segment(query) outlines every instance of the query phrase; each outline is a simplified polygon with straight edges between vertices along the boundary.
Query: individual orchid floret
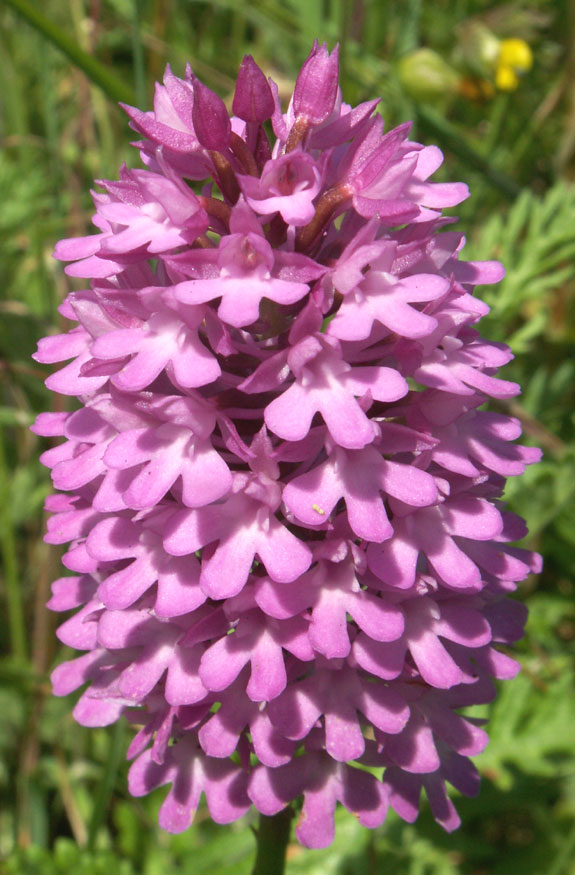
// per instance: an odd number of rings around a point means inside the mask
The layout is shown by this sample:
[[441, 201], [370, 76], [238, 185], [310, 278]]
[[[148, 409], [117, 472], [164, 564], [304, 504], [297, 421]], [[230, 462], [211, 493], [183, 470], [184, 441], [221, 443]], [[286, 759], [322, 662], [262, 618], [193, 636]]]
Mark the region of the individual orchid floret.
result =
[[477, 325], [490, 309], [474, 294], [476, 285], [500, 281], [500, 264], [463, 261], [464, 238], [442, 212], [468, 196], [465, 184], [432, 181], [444, 157], [437, 148], [409, 141], [409, 123], [387, 132], [372, 100], [353, 108], [342, 102], [338, 85], [338, 51], [315, 43], [297, 78], [290, 106], [283, 112], [277, 85], [246, 55], [239, 70], [231, 119], [221, 98], [187, 69], [181, 79], [168, 68], [149, 112], [126, 107], [145, 169], [121, 169], [119, 181], [103, 181], [94, 197], [96, 234], [58, 243], [55, 257], [72, 263], [65, 271], [90, 279], [90, 288], [70, 293], [59, 309], [72, 329], [41, 340], [34, 358], [41, 364], [66, 363], [46, 379], [48, 389], [79, 400], [72, 412], [41, 413], [32, 430], [52, 443], [41, 456], [59, 493], [47, 497], [47, 544], [68, 545], [61, 561], [69, 573], [53, 583], [49, 609], [74, 612], [58, 627], [58, 639], [82, 654], [57, 666], [51, 676], [56, 696], [81, 690], [73, 715], [83, 726], [106, 726], [125, 718], [138, 727], [128, 751], [130, 792], [137, 797], [169, 784], [159, 823], [171, 833], [188, 829], [204, 793], [209, 814], [217, 823], [231, 823], [254, 807], [266, 817], [283, 819], [303, 799], [296, 837], [306, 847], [322, 848], [334, 839], [334, 809], [339, 802], [368, 829], [382, 825], [389, 805], [408, 822], [416, 820], [423, 788], [436, 821], [450, 832], [460, 821], [445, 785], [475, 796], [480, 779], [469, 759], [485, 748], [487, 732], [459, 709], [492, 701], [495, 679], [512, 679], [520, 665], [503, 650], [522, 636], [526, 611], [509, 597], [518, 582], [541, 568], [539, 557], [515, 545], [527, 533], [522, 519], [504, 509], [505, 477], [518, 475], [541, 457], [537, 449], [515, 445], [521, 425], [507, 414], [480, 409], [491, 397], [504, 404], [520, 390], [498, 372], [513, 357], [506, 346], [481, 339]]
[[250, 176], [239, 176], [241, 188], [248, 204], [253, 210], [261, 215], [272, 215], [278, 211], [287, 225], [303, 226], [312, 220], [315, 214], [314, 200], [321, 189], [323, 171], [309, 154], [298, 149], [265, 163], [260, 179]]
[[[363, 588], [366, 575], [358, 573], [350, 556], [343, 560], [338, 562], [320, 561], [308, 572], [292, 585], [288, 587], [276, 583], [269, 578], [259, 578], [255, 585], [255, 598], [258, 604], [268, 615], [282, 620], [299, 616], [309, 608], [311, 615], [308, 632], [310, 641], [315, 651], [330, 659], [347, 657], [351, 650], [350, 638], [358, 627], [373, 641], [388, 642], [400, 639], [405, 631], [403, 611], [390, 601], [379, 597]], [[352, 619], [353, 623], [348, 622], [348, 616]]]
[[309, 292], [307, 284], [300, 282], [292, 282], [273, 275], [274, 255], [270, 246], [263, 236], [250, 232], [246, 234], [232, 234], [222, 240], [217, 256], [218, 277], [205, 279], [192, 280], [179, 284], [175, 291], [177, 298], [184, 303], [198, 304], [221, 298], [218, 315], [221, 320], [237, 328], [251, 324], [259, 318], [261, 300], [265, 298], [285, 306], [295, 303]]
[[288, 584], [306, 571], [311, 561], [310, 548], [290, 532], [275, 516], [273, 512], [279, 503], [279, 494], [275, 502], [268, 486], [269, 499], [273, 502], [272, 507], [262, 502], [257, 494], [252, 498], [246, 490], [251, 480], [250, 475], [236, 474], [231, 495], [225, 502], [193, 510], [181, 510], [167, 523], [164, 546], [168, 554], [176, 556], [189, 555], [217, 541], [217, 548], [202, 563], [201, 585], [208, 596], [217, 599], [228, 598], [238, 593], [246, 583], [256, 553], [274, 580]]
[[186, 427], [166, 423], [153, 430], [145, 428], [125, 431], [116, 437], [107, 449], [104, 462], [113, 470], [126, 470], [138, 465], [138, 472], [123, 495], [128, 507], [142, 509], [155, 506], [174, 485], [177, 479], [181, 478], [183, 504], [190, 508], [209, 504], [225, 495], [231, 489], [232, 477], [228, 467], [209, 440], [195, 435]]
[[122, 391], [139, 391], [150, 385], [166, 369], [176, 387], [193, 388], [211, 383], [222, 373], [216, 359], [201, 341], [197, 331], [203, 320], [202, 308], [188, 308], [184, 316], [167, 309], [159, 310], [138, 328], [117, 329], [99, 337], [92, 346], [93, 358], [112, 363], [111, 380], [113, 385]]
[[382, 642], [364, 632], [358, 635], [353, 644], [353, 656], [361, 667], [384, 680], [398, 678], [404, 668], [408, 650], [423, 680], [431, 687], [448, 690], [464, 681], [464, 674], [441, 639], [455, 642], [472, 649], [483, 646], [491, 641], [491, 629], [481, 612], [474, 608], [468, 608], [454, 600], [446, 599], [436, 603], [431, 596], [431, 589], [427, 593], [423, 579], [415, 591], [419, 597], [411, 597], [413, 593], [408, 591], [405, 601], [399, 603], [405, 623], [404, 633], [395, 640]]
[[[253, 701], [246, 696], [245, 669], [224, 692], [220, 693], [221, 707], [203, 725], [197, 734], [203, 750], [210, 756], [221, 758], [227, 758], [235, 751], [244, 731], [248, 725], [256, 755], [263, 764], [275, 768], [290, 762], [295, 751], [296, 743], [285, 738], [273, 725], [266, 710], [262, 710], [259, 701]], [[260, 667], [263, 671], [265, 664]]]
[[[200, 146], [193, 124], [193, 109], [194, 97], [191, 70], [187, 68], [184, 80], [174, 75], [169, 65], [167, 65], [162, 85], [155, 83], [154, 108], [152, 112], [144, 112], [136, 108], [122, 105], [131, 121], [131, 126], [154, 143], [177, 153], [192, 153], [201, 151]], [[209, 167], [209, 161], [203, 160], [205, 168]]]
[[341, 340], [364, 340], [370, 336], [374, 322], [378, 322], [389, 330], [403, 337], [418, 338], [432, 333], [438, 325], [436, 319], [414, 308], [412, 304], [437, 300], [447, 293], [450, 287], [449, 279], [431, 274], [421, 273], [400, 278], [389, 272], [393, 256], [393, 245], [389, 250], [371, 263], [371, 268], [356, 287], [344, 299], [336, 315], [329, 325], [329, 334]]
[[335, 834], [334, 813], [338, 801], [356, 817], [363, 826], [374, 828], [381, 825], [385, 819], [389, 803], [385, 792], [375, 777], [367, 772], [336, 761], [320, 751], [313, 751], [274, 770], [258, 765], [251, 777], [248, 791], [251, 800], [263, 814], [271, 816], [282, 810], [289, 803], [303, 794], [304, 802], [296, 833], [298, 840], [307, 847], [320, 848], [328, 846], [333, 841]]
[[[100, 572], [102, 579], [98, 592], [104, 605], [113, 610], [121, 610], [132, 605], [156, 583], [157, 587], [154, 609], [158, 616], [177, 616], [193, 610], [205, 602], [206, 597], [199, 585], [200, 566], [195, 557], [167, 557], [162, 548], [161, 528], [170, 516], [169, 511], [155, 520], [155, 525], [142, 526], [123, 518], [108, 517], [102, 520], [91, 530], [86, 543], [86, 550], [91, 557], [111, 568], [110, 573]], [[106, 563], [120, 563], [124, 566], [118, 570]]]
[[247, 697], [256, 702], [267, 702], [273, 700], [286, 688], [287, 676], [282, 649], [287, 651], [303, 661], [313, 661], [315, 654], [307, 633], [307, 621], [301, 616], [279, 620], [265, 616], [254, 603], [254, 609], [243, 612], [235, 623], [232, 632], [208, 648], [203, 655], [199, 670], [201, 679], [209, 690], [220, 691], [229, 688], [246, 664], [251, 664], [251, 672], [246, 688]]
[[[408, 719], [409, 708], [401, 696], [394, 690], [382, 684], [371, 684], [359, 673], [336, 663], [333, 667], [337, 672], [337, 683], [332, 679], [331, 672], [333, 662], [329, 661], [325, 668], [318, 668], [313, 675], [293, 684], [269, 704], [269, 711], [272, 722], [285, 737], [300, 740], [306, 737], [320, 716], [324, 714], [325, 728], [325, 750], [336, 761], [343, 762], [360, 758], [365, 751], [365, 739], [361, 731], [357, 713], [361, 712], [371, 723], [385, 733], [394, 734], [403, 731]], [[321, 657], [315, 661], [322, 666]]]
[[247, 779], [246, 772], [230, 761], [205, 756], [195, 739], [183, 739], [178, 745], [170, 748], [163, 763], [159, 765], [153, 761], [149, 749], [140, 755], [132, 765], [128, 779], [130, 791], [136, 797], [148, 794], [157, 787], [167, 783], [172, 784], [172, 788], [161, 807], [159, 815], [160, 825], [170, 833], [180, 833], [190, 826], [200, 801], [203, 792], [206, 798], [210, 815], [216, 823], [230, 823], [242, 816], [249, 809], [250, 801], [246, 793]]
[[494, 370], [507, 363], [513, 356], [505, 345], [481, 340], [476, 333], [468, 330], [459, 332], [457, 337], [450, 334], [445, 335], [435, 349], [426, 356], [423, 363], [415, 371], [414, 376], [420, 384], [455, 394], [472, 395], [476, 390], [495, 398], [512, 398], [520, 392], [520, 387], [516, 384], [491, 375], [490, 370]]
[[[376, 215], [386, 224], [396, 225], [409, 221], [433, 218], [440, 214], [429, 207], [455, 205], [468, 197], [468, 187], [459, 183], [435, 184], [423, 182], [432, 173], [439, 149], [423, 160], [419, 158], [424, 148], [407, 140], [411, 124], [404, 124], [382, 136], [383, 122], [381, 118], [376, 118], [364, 139], [351, 148], [343, 163], [341, 171], [348, 190], [353, 196], [353, 204], [358, 213], [367, 218]], [[419, 182], [418, 173], [422, 174]]]
[[265, 412], [266, 426], [277, 435], [289, 441], [301, 441], [308, 433], [315, 413], [320, 411], [333, 439], [340, 446], [351, 449], [361, 448], [373, 441], [376, 435], [374, 424], [363, 411], [357, 399], [367, 397], [386, 402], [394, 401], [406, 394], [407, 384], [398, 372], [390, 368], [373, 366], [353, 368], [342, 359], [339, 343], [326, 337], [311, 336], [292, 348], [288, 355], [288, 366], [297, 380], [268, 405]]
[[458, 496], [435, 507], [417, 510], [409, 514], [398, 516], [394, 526], [394, 536], [380, 545], [372, 544], [368, 550], [369, 565], [372, 571], [386, 583], [403, 589], [412, 586], [415, 581], [418, 557], [420, 550], [424, 552], [430, 567], [435, 571], [443, 585], [456, 589], [460, 588], [473, 590], [481, 587], [481, 573], [474, 561], [459, 544], [461, 539], [488, 541], [497, 537], [502, 532], [503, 524], [500, 512], [491, 502], [473, 496]]
[[196, 195], [186, 186], [160, 174], [122, 168], [120, 182], [103, 181], [99, 183], [107, 190], [107, 195], [95, 194], [94, 199], [98, 209], [96, 223], [101, 230], [99, 235], [60, 241], [55, 250], [55, 258], [76, 263], [67, 267], [66, 271], [70, 276], [91, 277], [106, 277], [120, 273], [129, 255], [143, 248], [150, 256], [192, 243], [208, 226], [208, 218]]
[[310, 525], [319, 524], [327, 520], [340, 499], [345, 498], [349, 524], [358, 537], [378, 544], [392, 535], [393, 530], [386, 513], [381, 493], [392, 495], [407, 504], [417, 507], [434, 504], [438, 496], [437, 488], [431, 475], [412, 465], [405, 465], [384, 459], [380, 451], [369, 445], [360, 450], [346, 450], [336, 446], [329, 455], [328, 460], [290, 482], [283, 491], [283, 500], [298, 519]]
[[[203, 253], [198, 265], [198, 272], [206, 277], [180, 282], [173, 288], [176, 299], [184, 303], [195, 305], [221, 298], [218, 310], [218, 317], [227, 324], [237, 328], [249, 325], [258, 320], [262, 298], [286, 306], [296, 303], [309, 293], [309, 282], [321, 276], [323, 269], [306, 256], [291, 252], [275, 252], [265, 236], [255, 215], [245, 204], [239, 203], [232, 211], [230, 221], [230, 234], [222, 238], [218, 249], [209, 252], [208, 257]], [[194, 267], [194, 253], [190, 253], [189, 264]]]

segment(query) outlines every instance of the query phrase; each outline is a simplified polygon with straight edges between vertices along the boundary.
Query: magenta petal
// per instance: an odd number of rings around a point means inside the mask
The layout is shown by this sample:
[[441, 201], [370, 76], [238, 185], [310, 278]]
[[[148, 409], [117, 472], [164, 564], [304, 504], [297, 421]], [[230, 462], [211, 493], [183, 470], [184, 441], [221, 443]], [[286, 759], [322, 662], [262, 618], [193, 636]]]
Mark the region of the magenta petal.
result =
[[436, 780], [428, 780], [425, 785], [426, 791], [433, 814], [438, 823], [448, 832], [452, 832], [459, 827], [461, 821], [452, 802], [447, 796], [444, 784]]
[[261, 813], [270, 816], [279, 812], [291, 801], [301, 794], [304, 785], [306, 776], [305, 771], [296, 761], [292, 761], [286, 765], [271, 769], [260, 765], [255, 768], [250, 777], [248, 792], [251, 800]]
[[199, 674], [202, 681], [208, 689], [218, 691], [226, 689], [235, 679], [243, 668], [250, 660], [250, 650], [236, 643], [234, 636], [228, 636], [218, 641], [205, 651], [201, 659]]
[[246, 691], [251, 700], [258, 702], [269, 701], [275, 698], [285, 689], [287, 680], [282, 650], [275, 642], [268, 632], [264, 632], [260, 637], [251, 656], [251, 675]]
[[346, 611], [348, 599], [345, 593], [327, 589], [319, 593], [318, 600], [314, 606], [312, 621], [309, 627], [309, 640], [315, 650], [330, 659], [344, 657], [350, 653], [350, 644]]
[[338, 797], [347, 810], [354, 814], [362, 825], [372, 829], [381, 825], [385, 819], [389, 805], [386, 791], [381, 783], [373, 776], [359, 769], [348, 766], [341, 766], [341, 787]]
[[257, 550], [271, 578], [279, 583], [290, 583], [295, 580], [306, 571], [311, 563], [312, 556], [309, 547], [297, 538], [285, 527], [280, 524], [274, 518], [270, 518], [268, 531], [259, 535], [257, 543]]
[[422, 784], [419, 778], [394, 766], [386, 768], [384, 784], [389, 791], [389, 800], [392, 807], [402, 819], [410, 823], [416, 822], [419, 811], [419, 802]]
[[279, 697], [273, 700], [269, 707], [270, 718], [279, 731], [287, 738], [299, 739], [305, 737], [321, 713], [321, 707], [316, 702], [312, 691], [308, 691], [303, 684], [298, 688], [290, 687]]
[[407, 624], [406, 634], [410, 652], [422, 676], [430, 685], [446, 690], [462, 681], [462, 672], [458, 666], [440, 642], [433, 628], [431, 614], [427, 614], [423, 611], [412, 611]]
[[54, 694], [58, 696], [64, 696], [76, 689], [88, 680], [93, 670], [99, 666], [105, 658], [102, 650], [94, 650], [76, 659], [62, 663], [52, 672], [51, 679]]
[[259, 759], [264, 765], [276, 768], [290, 762], [295, 749], [295, 743], [284, 738], [273, 726], [267, 714], [260, 712], [249, 724], [255, 751]]
[[386, 737], [385, 746], [386, 751], [394, 763], [406, 771], [418, 774], [423, 773], [435, 772], [440, 766], [440, 760], [435, 746], [431, 729], [416, 718], [412, 718], [407, 727], [399, 734]]
[[354, 642], [352, 651], [354, 657], [362, 668], [374, 675], [386, 680], [396, 678], [401, 672], [404, 666], [405, 657], [407, 646], [401, 639], [390, 643], [381, 643], [372, 640], [365, 635], [359, 635]]
[[370, 721], [380, 730], [393, 735], [402, 732], [409, 718], [409, 709], [402, 697], [394, 690], [380, 683], [363, 684], [363, 692], [361, 710]]
[[385, 642], [397, 640], [404, 632], [404, 620], [402, 611], [396, 606], [369, 593], [362, 593], [348, 602], [348, 609], [351, 615], [360, 628], [371, 638], [377, 641]]
[[194, 610], [205, 602], [206, 596], [199, 586], [200, 570], [199, 564], [192, 556], [183, 558], [172, 558], [167, 565], [158, 575], [158, 593], [154, 607], [157, 617], [173, 617], [188, 613]]
[[167, 702], [171, 705], [184, 705], [193, 704], [202, 700], [207, 694], [207, 690], [200, 679], [199, 668], [202, 655], [201, 650], [194, 648], [176, 647], [171, 657], [168, 669], [165, 689]]
[[304, 846], [315, 849], [325, 847], [332, 843], [335, 834], [334, 813], [336, 802], [336, 788], [331, 780], [323, 786], [314, 787], [304, 794], [304, 804], [300, 820], [296, 830], [296, 835], [298, 839]]

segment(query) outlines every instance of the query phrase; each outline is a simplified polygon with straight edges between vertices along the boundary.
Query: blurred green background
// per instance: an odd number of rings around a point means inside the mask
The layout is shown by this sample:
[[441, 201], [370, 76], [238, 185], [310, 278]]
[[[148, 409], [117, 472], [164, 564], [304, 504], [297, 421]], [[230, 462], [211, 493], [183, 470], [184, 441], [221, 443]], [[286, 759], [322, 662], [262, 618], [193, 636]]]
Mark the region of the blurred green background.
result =
[[364, 831], [351, 816], [338, 813], [338, 837], [331, 849], [311, 852], [290, 844], [287, 872], [416, 875], [523, 873], [529, 875], [563, 875], [575, 871], [573, 709], [575, 439], [573, 430], [575, 246], [575, 7], [569, 0], [498, 3], [479, 0], [210, 0], [44, 0], [0, 0], [0, 362], [0, 533], [3, 562], [0, 675], [0, 872], [16, 875], [141, 875], [250, 873], [254, 848], [250, 816], [229, 827], [215, 827], [201, 809], [192, 830], [173, 838], [156, 828], [156, 813], [165, 791], [137, 801], [127, 795], [124, 755], [129, 729], [85, 730], [71, 719], [72, 702], [50, 697], [50, 667], [70, 655], [55, 639], [56, 618], [44, 609], [51, 581], [59, 575], [59, 555], [41, 541], [43, 500], [51, 487], [37, 456], [47, 445], [27, 430], [39, 410], [64, 408], [67, 399], [49, 396], [42, 383], [46, 370], [29, 360], [38, 336], [65, 329], [55, 308], [72, 285], [50, 253], [58, 238], [89, 233], [93, 177], [115, 178], [122, 159], [134, 166], [138, 159], [118, 99], [150, 108], [154, 84], [168, 61], [179, 76], [188, 60], [204, 81], [229, 101], [242, 54], [250, 52], [287, 97], [314, 38], [341, 45], [343, 98], [352, 103], [382, 94], [381, 110], [389, 127], [413, 117], [415, 140], [438, 143], [447, 155], [441, 178], [468, 181], [473, 196], [457, 210], [468, 239], [466, 258], [500, 258], [509, 272], [499, 287], [479, 290], [493, 310], [481, 327], [488, 338], [508, 341], [517, 356], [503, 375], [524, 385], [521, 399], [497, 407], [522, 419], [526, 442], [543, 447], [545, 460], [507, 487], [509, 506], [528, 518], [530, 546], [545, 554], [544, 574], [520, 584], [519, 595], [531, 608], [527, 636], [518, 648], [524, 672], [502, 688], [496, 704], [480, 713], [489, 718], [490, 746], [477, 762], [484, 778], [480, 798], [456, 800], [464, 826], [450, 837], [434, 824], [425, 806], [416, 825], [406, 825], [392, 814], [380, 831]]

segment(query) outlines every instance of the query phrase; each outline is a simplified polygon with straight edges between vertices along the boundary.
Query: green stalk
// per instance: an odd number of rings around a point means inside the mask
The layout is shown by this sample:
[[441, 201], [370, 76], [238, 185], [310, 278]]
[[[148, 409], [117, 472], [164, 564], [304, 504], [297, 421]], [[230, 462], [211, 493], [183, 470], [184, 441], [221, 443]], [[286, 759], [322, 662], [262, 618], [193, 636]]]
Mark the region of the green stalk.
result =
[[396, 52], [399, 57], [416, 49], [419, 44], [419, 34], [422, 9], [422, 0], [404, 0], [401, 13], [401, 25]]
[[33, 27], [62, 52], [114, 101], [134, 105], [137, 101], [134, 91], [104, 65], [83, 50], [74, 39], [61, 29], [49, 18], [42, 13], [28, 0], [3, 0], [4, 3], [20, 15]]
[[124, 743], [124, 723], [122, 717], [115, 724], [111, 740], [111, 747], [100, 786], [95, 800], [89, 825], [87, 846], [89, 850], [94, 850], [99, 830], [104, 820], [113, 791], [122, 758]]
[[137, 98], [137, 106], [144, 107], [147, 102], [145, 63], [140, 28], [140, 0], [133, 0], [132, 4], [133, 8], [132, 23], [132, 46], [135, 90]]
[[508, 92], [498, 94], [493, 102], [489, 120], [489, 125], [487, 137], [482, 145], [482, 153], [487, 159], [491, 155], [503, 138], [502, 134], [509, 115], [509, 111], [511, 96]]
[[293, 812], [289, 806], [273, 816], [260, 815], [258, 828], [256, 833], [257, 845], [256, 859], [251, 875], [283, 875], [285, 868], [287, 847], [289, 842]]
[[5, 453], [3, 433], [0, 428], [0, 543], [2, 548], [4, 580], [6, 595], [12, 654], [18, 660], [24, 662], [26, 658], [26, 628], [23, 605], [22, 591], [19, 578], [16, 545], [10, 510], [11, 502], [8, 477], [9, 473]]
[[339, 64], [341, 83], [345, 82], [347, 73], [347, 50], [349, 39], [350, 26], [354, 12], [354, 5], [347, 0], [340, 0], [339, 9]]

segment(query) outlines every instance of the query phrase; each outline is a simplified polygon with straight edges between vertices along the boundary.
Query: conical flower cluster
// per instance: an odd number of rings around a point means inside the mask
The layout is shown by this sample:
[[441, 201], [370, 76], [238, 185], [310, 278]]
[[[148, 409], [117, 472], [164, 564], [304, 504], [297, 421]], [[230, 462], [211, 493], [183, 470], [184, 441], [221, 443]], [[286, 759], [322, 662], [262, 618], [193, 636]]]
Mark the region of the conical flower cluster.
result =
[[517, 420], [480, 409], [489, 398], [508, 399], [520, 388], [496, 375], [512, 355], [505, 346], [483, 340], [474, 326], [489, 309], [472, 294], [474, 285], [499, 281], [504, 271], [497, 262], [462, 262], [463, 237], [441, 212], [467, 197], [466, 185], [429, 182], [443, 158], [438, 148], [409, 141], [409, 123], [386, 133], [374, 100], [351, 108], [339, 94], [337, 53], [316, 44], [299, 73], [290, 107], [282, 113], [276, 86], [247, 55], [239, 70], [231, 120], [222, 100], [187, 70], [183, 80], [167, 69], [150, 113], [126, 107], [145, 169], [121, 169], [119, 181], [99, 181], [93, 236], [61, 241], [55, 251], [70, 276], [89, 278], [91, 288], [69, 294], [60, 311], [75, 324], [69, 332], [40, 341], [38, 362], [69, 362], [46, 380], [50, 390], [81, 399], [79, 410], [40, 415], [34, 430], [65, 440], [42, 456], [60, 493], [49, 498], [48, 543], [70, 545], [62, 561], [72, 574], [54, 582], [50, 609], [77, 612], [59, 628], [59, 639], [84, 654], [57, 667], [52, 678], [57, 696], [84, 687], [73, 714], [83, 726], [105, 726], [125, 716], [140, 727], [130, 747], [130, 791], [136, 796], [168, 784], [159, 823], [172, 833], [188, 828], [203, 792], [214, 821], [235, 821], [252, 806], [270, 816], [298, 798], [304, 800], [296, 836], [305, 846], [320, 847], [332, 841], [337, 801], [369, 828], [383, 823], [389, 804], [407, 821], [416, 820], [422, 787], [441, 826], [450, 831], [460, 823], [444, 782], [471, 796], [478, 791], [478, 774], [468, 758], [484, 749], [487, 733], [458, 709], [493, 699], [493, 678], [511, 678], [519, 666], [498, 647], [520, 638], [526, 611], [507, 596], [538, 563], [539, 558], [511, 544], [525, 534], [524, 523], [499, 503], [505, 480], [539, 459], [539, 452], [512, 443], [521, 434]]

